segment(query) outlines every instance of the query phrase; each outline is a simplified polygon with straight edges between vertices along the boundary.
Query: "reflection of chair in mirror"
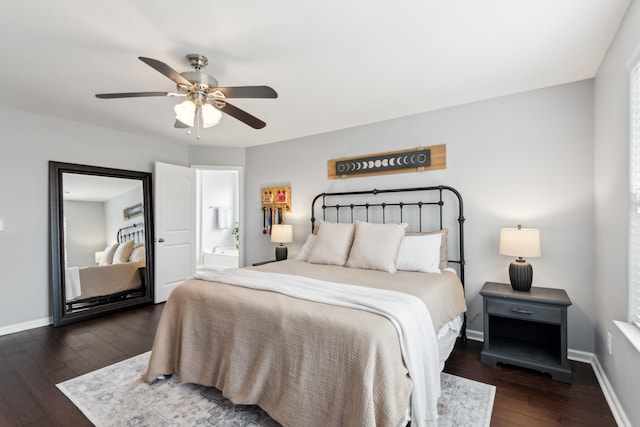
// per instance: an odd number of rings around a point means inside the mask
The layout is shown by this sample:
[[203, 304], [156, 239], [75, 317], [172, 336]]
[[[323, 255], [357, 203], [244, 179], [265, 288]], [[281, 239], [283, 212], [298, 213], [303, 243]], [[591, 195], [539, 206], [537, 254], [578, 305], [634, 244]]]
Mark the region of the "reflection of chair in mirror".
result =
[[138, 223], [117, 230], [117, 243], [107, 246], [101, 256], [98, 266], [80, 267], [67, 268], [65, 272], [65, 284], [66, 306], [67, 312], [73, 312], [145, 295], [147, 283], [144, 223]]

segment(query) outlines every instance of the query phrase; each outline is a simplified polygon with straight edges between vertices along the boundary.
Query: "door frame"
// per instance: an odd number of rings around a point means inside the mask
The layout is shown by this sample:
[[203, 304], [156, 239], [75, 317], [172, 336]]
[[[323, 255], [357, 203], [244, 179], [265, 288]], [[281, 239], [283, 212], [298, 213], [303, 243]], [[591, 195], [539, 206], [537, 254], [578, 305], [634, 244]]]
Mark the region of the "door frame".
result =
[[[239, 267], [244, 267], [245, 249], [245, 237], [246, 227], [245, 214], [244, 175], [244, 166], [238, 166], [206, 165], [191, 165], [191, 168], [198, 170], [223, 171], [233, 171], [238, 173], [238, 216], [241, 229], [239, 243]], [[197, 224], [196, 229], [202, 231], [202, 219], [199, 214], [202, 210], [201, 202], [202, 202], [201, 194], [197, 194], [196, 199]], [[202, 239], [201, 232], [196, 234], [196, 249], [197, 253], [202, 253]]]

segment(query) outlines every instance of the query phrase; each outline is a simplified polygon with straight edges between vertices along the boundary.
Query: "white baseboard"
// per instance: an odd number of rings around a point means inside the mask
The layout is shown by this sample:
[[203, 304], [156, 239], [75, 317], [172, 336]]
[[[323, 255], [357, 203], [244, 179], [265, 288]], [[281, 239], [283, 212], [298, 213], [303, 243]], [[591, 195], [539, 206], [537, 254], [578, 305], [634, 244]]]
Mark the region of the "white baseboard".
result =
[[[592, 368], [616, 422], [621, 427], [632, 427], [632, 426], [623, 409], [596, 355], [592, 353], [577, 350], [569, 349], [567, 351], [569, 360], [590, 364]], [[484, 342], [484, 335], [482, 331], [471, 330], [467, 329], [467, 338], [471, 340]]]
[[0, 336], [6, 335], [23, 331], [52, 324], [53, 322], [51, 317], [45, 318], [31, 321], [17, 324], [0, 327]]
[[631, 423], [627, 417], [600, 363], [597, 357], [593, 354], [591, 365], [597, 378], [599, 383], [617, 424], [622, 427], [632, 427]]
[[484, 342], [484, 336], [483, 331], [480, 331], [468, 329], [466, 330], [467, 338], [474, 341]]
[[585, 363], [593, 365], [593, 361], [596, 357], [594, 353], [592, 353], [571, 349], [567, 349], [567, 356], [569, 360]]

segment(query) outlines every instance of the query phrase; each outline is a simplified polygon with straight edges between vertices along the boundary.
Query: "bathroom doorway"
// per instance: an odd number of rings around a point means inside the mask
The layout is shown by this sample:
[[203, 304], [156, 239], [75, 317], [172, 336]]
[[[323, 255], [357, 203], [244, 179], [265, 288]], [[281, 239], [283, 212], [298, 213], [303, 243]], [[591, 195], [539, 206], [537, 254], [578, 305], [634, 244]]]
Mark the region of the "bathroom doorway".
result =
[[197, 215], [196, 246], [197, 257], [196, 262], [198, 268], [212, 269], [216, 270], [239, 267], [243, 265], [242, 229], [243, 217], [243, 167], [215, 166], [193, 166], [196, 170]]

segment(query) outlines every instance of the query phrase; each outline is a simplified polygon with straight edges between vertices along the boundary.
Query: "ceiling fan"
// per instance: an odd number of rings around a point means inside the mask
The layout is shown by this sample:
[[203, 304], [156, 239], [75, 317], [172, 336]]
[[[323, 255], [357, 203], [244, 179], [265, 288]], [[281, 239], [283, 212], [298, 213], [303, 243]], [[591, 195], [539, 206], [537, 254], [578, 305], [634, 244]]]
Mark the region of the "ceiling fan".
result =
[[235, 118], [256, 129], [263, 129], [267, 123], [227, 102], [227, 98], [278, 98], [275, 90], [268, 86], [219, 87], [217, 80], [201, 71], [208, 65], [208, 60], [205, 56], [197, 54], [190, 54], [186, 56], [191, 66], [196, 70], [179, 73], [165, 63], [151, 58], [139, 57], [139, 59], [176, 83], [178, 91], [172, 92], [139, 92], [96, 94], [95, 97], [102, 99], [162, 96], [167, 97], [187, 97], [187, 100], [175, 106], [176, 117], [175, 128], [196, 128], [198, 140], [200, 128], [207, 128], [218, 124], [223, 112]]

